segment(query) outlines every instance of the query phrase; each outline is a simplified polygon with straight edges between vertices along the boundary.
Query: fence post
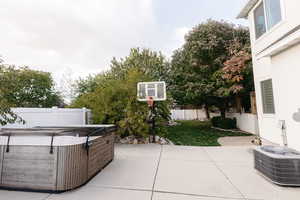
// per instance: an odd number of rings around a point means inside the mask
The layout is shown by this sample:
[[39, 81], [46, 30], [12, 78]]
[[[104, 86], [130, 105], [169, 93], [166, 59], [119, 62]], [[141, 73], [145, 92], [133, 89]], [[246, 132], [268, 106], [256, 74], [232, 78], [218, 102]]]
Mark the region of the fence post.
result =
[[257, 114], [257, 110], [256, 97], [256, 93], [255, 92], [251, 92], [250, 94], [251, 106], [251, 113], [253, 114]]
[[87, 118], [86, 120], [87, 116], [86, 118], [86, 112], [87, 112], [85, 107], [82, 108], [83, 118], [83, 125], [86, 125], [87, 123]]

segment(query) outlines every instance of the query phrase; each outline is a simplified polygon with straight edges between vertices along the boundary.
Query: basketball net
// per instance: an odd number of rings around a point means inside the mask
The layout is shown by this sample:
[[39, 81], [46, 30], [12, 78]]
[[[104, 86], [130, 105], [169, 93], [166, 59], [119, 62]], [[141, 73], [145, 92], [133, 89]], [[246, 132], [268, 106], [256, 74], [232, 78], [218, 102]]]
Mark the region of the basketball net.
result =
[[153, 97], [149, 96], [147, 98], [147, 103], [149, 107], [153, 107], [154, 103], [154, 101]]

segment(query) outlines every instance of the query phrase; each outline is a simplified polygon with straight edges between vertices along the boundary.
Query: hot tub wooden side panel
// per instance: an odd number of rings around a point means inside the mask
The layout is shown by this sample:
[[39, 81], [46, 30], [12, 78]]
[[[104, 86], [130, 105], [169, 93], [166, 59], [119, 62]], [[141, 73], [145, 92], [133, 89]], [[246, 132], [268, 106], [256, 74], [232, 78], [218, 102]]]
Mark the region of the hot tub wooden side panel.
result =
[[88, 181], [92, 177], [100, 171], [113, 159], [114, 153], [114, 135], [115, 134], [111, 133], [104, 136], [96, 138], [96, 139], [91, 141], [91, 145], [87, 151], [83, 144], [79, 145], [60, 147], [58, 151], [57, 182], [57, 191], [63, 191], [73, 189], [80, 186]]
[[114, 154], [114, 133], [111, 133], [95, 140], [92, 144], [89, 150], [88, 172], [88, 177], [90, 178], [92, 177], [101, 170], [112, 160], [113, 160]]
[[0, 186], [5, 187], [25, 189], [46, 190], [56, 190], [56, 178], [57, 148], [53, 149], [54, 154], [50, 154], [50, 148], [46, 146], [10, 146], [9, 152], [5, 152], [5, 145], [3, 150], [2, 169], [2, 177]]
[[57, 192], [70, 190], [78, 187], [86, 183], [91, 178], [104, 168], [114, 157], [114, 133], [109, 133], [101, 137], [91, 138], [91, 144], [88, 151], [84, 144], [80, 144], [67, 146], [54, 146], [52, 155], [50, 152], [50, 146], [11, 145], [9, 148], [9, 152], [5, 152], [6, 146], [4, 145], [0, 145], [0, 187], [25, 190], [50, 191]]
[[75, 146], [71, 146], [59, 147], [58, 155], [57, 178], [57, 191], [61, 191], [68, 190], [75, 188], [81, 185], [87, 181], [88, 177], [87, 173], [88, 171], [87, 167], [88, 167], [87, 163], [88, 157], [86, 147], [85, 149], [83, 145], [73, 145]]

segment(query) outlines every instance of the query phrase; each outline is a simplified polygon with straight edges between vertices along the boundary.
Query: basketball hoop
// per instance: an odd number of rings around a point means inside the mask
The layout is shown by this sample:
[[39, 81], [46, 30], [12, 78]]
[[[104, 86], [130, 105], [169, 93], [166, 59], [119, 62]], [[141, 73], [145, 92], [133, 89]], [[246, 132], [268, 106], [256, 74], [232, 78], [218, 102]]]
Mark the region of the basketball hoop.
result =
[[154, 100], [152, 96], [148, 96], [147, 99], [147, 103], [149, 107], [153, 107], [154, 104]]
[[166, 90], [166, 83], [163, 81], [159, 81], [155, 82], [139, 82], [137, 85], [137, 97], [138, 101], [145, 102], [147, 102], [149, 109], [149, 113], [148, 118], [149, 118], [148, 122], [150, 125], [150, 132], [152, 136], [152, 142], [155, 143], [155, 131], [156, 133], [155, 124], [156, 112], [155, 105], [156, 107], [155, 102], [160, 101], [164, 101], [167, 99]]
[[147, 102], [149, 101], [149, 97], [152, 97], [153, 101], [164, 101], [167, 99], [166, 90], [166, 83], [163, 81], [159, 81], [161, 82], [139, 82], [137, 85], [137, 97], [138, 101]]

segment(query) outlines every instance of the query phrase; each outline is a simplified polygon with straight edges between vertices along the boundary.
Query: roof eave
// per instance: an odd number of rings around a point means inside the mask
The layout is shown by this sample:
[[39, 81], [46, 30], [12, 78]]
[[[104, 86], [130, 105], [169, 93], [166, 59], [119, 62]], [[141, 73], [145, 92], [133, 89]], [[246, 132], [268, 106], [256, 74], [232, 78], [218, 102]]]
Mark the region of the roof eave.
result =
[[244, 7], [237, 17], [238, 19], [243, 18], [247, 19], [245, 18], [247, 18], [249, 13], [258, 2], [260, 0], [249, 0], [248, 2]]

